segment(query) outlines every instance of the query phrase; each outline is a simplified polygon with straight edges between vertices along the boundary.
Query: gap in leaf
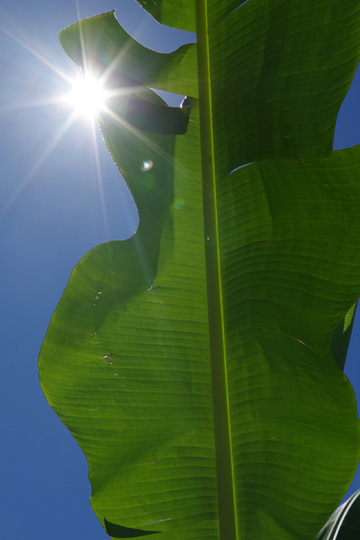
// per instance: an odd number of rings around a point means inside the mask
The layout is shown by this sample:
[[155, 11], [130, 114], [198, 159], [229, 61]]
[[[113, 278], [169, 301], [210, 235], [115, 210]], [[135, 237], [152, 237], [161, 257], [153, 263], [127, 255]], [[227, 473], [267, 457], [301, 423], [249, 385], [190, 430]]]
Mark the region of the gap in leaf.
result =
[[170, 106], [173, 107], [180, 107], [181, 104], [185, 97], [184, 95], [176, 94], [168, 92], [155, 89], [151, 89], [155, 92]]
[[359, 99], [360, 85], [360, 65], [359, 65], [355, 74], [349, 90], [340, 108], [335, 127], [335, 131], [333, 149], [336, 150], [347, 148], [356, 145], [360, 143], [360, 123], [358, 120], [360, 117], [360, 103]]
[[163, 53], [169, 53], [174, 51], [184, 44], [196, 42], [196, 34], [191, 32], [184, 31], [161, 24], [154, 19], [136, 0], [122, 0], [121, 10], [116, 11], [115, 15], [117, 19], [126, 32], [142, 45], [152, 50]]

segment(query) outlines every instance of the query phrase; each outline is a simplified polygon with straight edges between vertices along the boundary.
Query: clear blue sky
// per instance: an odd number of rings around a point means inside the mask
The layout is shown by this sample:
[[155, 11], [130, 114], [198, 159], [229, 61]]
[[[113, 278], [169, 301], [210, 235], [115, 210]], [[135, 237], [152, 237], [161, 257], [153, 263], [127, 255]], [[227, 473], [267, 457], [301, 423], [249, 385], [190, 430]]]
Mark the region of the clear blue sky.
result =
[[[60, 73], [73, 74], [74, 67], [63, 51], [58, 40], [58, 32], [78, 20], [76, 0], [63, 0], [59, 2], [18, 0], [14, 2], [0, 0], [0, 236], [1, 316], [0, 427], [1, 431], [0, 480], [0, 540], [100, 540], [108, 538], [89, 506], [90, 488], [86, 461], [76, 442], [46, 402], [39, 385], [37, 369], [37, 358], [50, 318], [67, 282], [72, 269], [84, 254], [96, 245], [110, 239], [123, 239], [136, 229], [136, 212], [124, 184], [101, 139], [97, 133], [103, 189], [102, 195], [99, 183], [91, 131], [87, 122], [79, 121], [61, 137], [63, 127], [71, 114], [69, 107], [55, 103], [54, 98], [69, 91], [69, 85]], [[183, 41], [192, 41], [192, 36], [158, 25], [132, 0], [79, 0], [80, 17], [84, 18], [117, 8], [117, 18], [129, 33], [145, 45], [161, 51], [175, 50]], [[340, 111], [336, 132], [335, 149], [360, 144], [360, 70]], [[346, 372], [360, 397], [360, 365], [358, 359], [360, 347], [360, 311], [348, 355]], [[360, 488], [360, 474], [351, 487], [352, 492]]]

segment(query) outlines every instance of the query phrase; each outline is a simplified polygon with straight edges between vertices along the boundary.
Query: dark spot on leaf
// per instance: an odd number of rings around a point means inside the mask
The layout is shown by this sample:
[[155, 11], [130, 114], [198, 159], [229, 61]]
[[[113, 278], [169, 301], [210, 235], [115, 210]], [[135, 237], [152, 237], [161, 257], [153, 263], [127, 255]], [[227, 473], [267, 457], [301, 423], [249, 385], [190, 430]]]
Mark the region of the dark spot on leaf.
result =
[[140, 98], [135, 94], [131, 94], [126, 117], [127, 121], [135, 127], [145, 131], [163, 134], [173, 135], [186, 134], [191, 106], [182, 107], [182, 108], [156, 104], [144, 100]]

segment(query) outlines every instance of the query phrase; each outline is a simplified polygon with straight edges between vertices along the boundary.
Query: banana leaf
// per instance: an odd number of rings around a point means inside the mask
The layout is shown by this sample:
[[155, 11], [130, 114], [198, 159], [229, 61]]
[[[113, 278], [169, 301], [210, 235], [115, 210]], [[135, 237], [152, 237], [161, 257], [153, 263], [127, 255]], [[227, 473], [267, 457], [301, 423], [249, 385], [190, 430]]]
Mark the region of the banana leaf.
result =
[[[130, 189], [139, 211], [139, 228], [129, 240], [104, 243], [86, 254], [74, 269], [49, 326], [39, 358], [40, 381], [47, 400], [77, 440], [87, 458], [92, 491], [91, 506], [111, 538], [129, 538], [161, 533], [162, 540], [194, 539], [309, 540], [315, 538], [348, 489], [360, 457], [360, 433], [354, 391], [342, 371], [360, 285], [360, 146], [332, 152], [335, 121], [360, 57], [360, 0], [268, 0], [192, 2], [145, 1], [142, 6], [164, 24], [197, 32], [197, 42], [167, 55], [148, 50], [126, 34], [112, 12], [81, 21], [60, 33], [64, 50], [86, 73], [100, 78], [110, 95], [106, 109], [99, 114], [99, 123], [106, 145]], [[153, 89], [188, 95], [181, 108], [168, 107]]]

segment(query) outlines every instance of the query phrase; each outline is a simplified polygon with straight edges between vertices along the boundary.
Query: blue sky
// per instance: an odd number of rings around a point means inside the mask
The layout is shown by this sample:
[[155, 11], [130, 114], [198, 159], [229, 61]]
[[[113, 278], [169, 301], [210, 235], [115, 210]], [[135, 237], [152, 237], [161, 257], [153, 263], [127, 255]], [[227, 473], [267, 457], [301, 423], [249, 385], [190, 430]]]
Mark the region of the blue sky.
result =
[[[8, 2], [0, 0], [0, 220], [1, 332], [0, 427], [2, 432], [0, 471], [0, 505], [1, 511], [0, 540], [100, 540], [108, 537], [89, 506], [90, 488], [86, 461], [76, 442], [46, 402], [39, 385], [37, 369], [37, 358], [49, 321], [73, 268], [83, 255], [97, 244], [112, 239], [121, 239], [131, 235], [136, 227], [137, 215], [130, 195], [97, 132], [102, 189], [99, 185], [99, 171], [94, 153], [93, 135], [88, 122], [80, 120], [65, 133], [64, 128], [71, 113], [70, 107], [55, 102], [54, 98], [70, 91], [69, 84], [61, 74], [73, 75], [74, 67], [59, 45], [58, 32], [78, 20], [78, 9], [81, 19], [116, 8], [118, 19], [129, 33], [145, 45], [161, 51], [175, 50], [182, 42], [193, 40], [191, 36], [157, 24], [132, 0], [79, 0], [77, 8], [75, 0], [50, 2], [43, 0]], [[337, 124], [334, 148], [339, 149], [360, 143], [360, 70], [341, 109]], [[359, 357], [360, 343], [360, 311], [350, 346], [346, 372], [360, 397]], [[351, 487], [351, 493], [360, 487], [360, 473]]]

